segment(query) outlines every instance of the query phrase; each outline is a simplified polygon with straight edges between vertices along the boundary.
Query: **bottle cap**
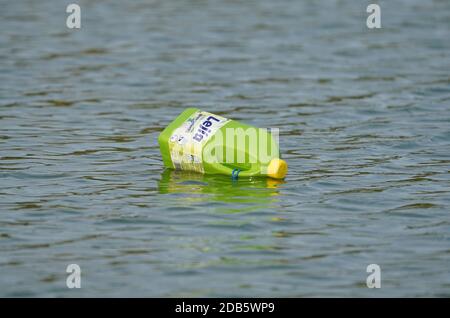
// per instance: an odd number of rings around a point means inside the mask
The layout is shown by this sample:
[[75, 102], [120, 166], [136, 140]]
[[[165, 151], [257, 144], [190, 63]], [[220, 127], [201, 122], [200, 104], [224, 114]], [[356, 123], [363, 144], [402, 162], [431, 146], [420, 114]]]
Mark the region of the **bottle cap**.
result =
[[284, 160], [277, 158], [273, 158], [270, 162], [267, 169], [267, 175], [270, 177], [277, 179], [283, 179], [285, 176], [287, 172], [287, 168], [288, 168], [287, 164]]

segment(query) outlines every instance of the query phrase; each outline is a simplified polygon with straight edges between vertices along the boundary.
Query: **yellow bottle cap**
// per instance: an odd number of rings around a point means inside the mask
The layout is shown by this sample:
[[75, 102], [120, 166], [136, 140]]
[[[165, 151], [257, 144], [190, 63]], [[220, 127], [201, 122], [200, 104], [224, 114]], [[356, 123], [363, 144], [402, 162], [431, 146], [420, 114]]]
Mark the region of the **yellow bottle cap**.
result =
[[270, 177], [277, 179], [283, 179], [285, 176], [287, 172], [288, 167], [286, 162], [284, 160], [277, 158], [273, 158], [270, 162], [267, 169], [267, 175]]

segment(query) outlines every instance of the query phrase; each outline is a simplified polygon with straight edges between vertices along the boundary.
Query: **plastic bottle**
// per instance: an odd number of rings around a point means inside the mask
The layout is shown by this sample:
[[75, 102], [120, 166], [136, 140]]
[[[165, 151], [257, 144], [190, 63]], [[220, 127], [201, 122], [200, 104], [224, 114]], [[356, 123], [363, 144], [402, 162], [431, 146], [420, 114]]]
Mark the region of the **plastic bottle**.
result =
[[187, 108], [172, 122], [162, 131], [158, 138], [163, 161], [166, 167], [179, 170], [194, 171], [206, 174], [217, 174], [228, 175], [235, 179], [239, 177], [264, 176], [276, 179], [283, 179], [287, 172], [287, 163], [280, 158], [278, 143], [269, 131], [251, 126], [240, 122], [194, 108]]

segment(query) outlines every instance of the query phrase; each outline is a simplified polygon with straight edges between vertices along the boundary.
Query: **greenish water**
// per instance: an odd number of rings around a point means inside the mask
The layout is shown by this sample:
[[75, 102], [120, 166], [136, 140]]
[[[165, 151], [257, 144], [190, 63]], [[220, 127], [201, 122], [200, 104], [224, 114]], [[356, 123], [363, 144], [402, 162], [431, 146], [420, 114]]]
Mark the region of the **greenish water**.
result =
[[[382, 29], [370, 30], [365, 26], [367, 1], [78, 1], [82, 11], [82, 29], [68, 30], [64, 1], [27, 1], [1, 1], [0, 36], [0, 296], [363, 296], [450, 296], [450, 3], [446, 1], [378, 1], [382, 10]], [[279, 127], [282, 153], [290, 167], [285, 183], [262, 180], [240, 180], [164, 171], [156, 139], [160, 131], [185, 108], [192, 106], [261, 127]], [[66, 288], [66, 266], [72, 263], [80, 264], [82, 289]], [[367, 264], [381, 265], [382, 289], [366, 288]]]

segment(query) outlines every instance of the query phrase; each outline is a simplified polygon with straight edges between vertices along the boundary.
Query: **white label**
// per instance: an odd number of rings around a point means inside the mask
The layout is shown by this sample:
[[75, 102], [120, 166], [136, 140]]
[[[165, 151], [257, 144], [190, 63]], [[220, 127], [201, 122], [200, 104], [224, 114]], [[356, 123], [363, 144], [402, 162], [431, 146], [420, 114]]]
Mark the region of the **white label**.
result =
[[204, 171], [202, 156], [203, 147], [219, 128], [220, 128], [230, 120], [208, 112], [198, 111], [193, 114], [179, 127], [175, 129], [169, 140], [169, 148], [172, 161], [175, 169], [188, 170], [195, 171], [203, 173]]

